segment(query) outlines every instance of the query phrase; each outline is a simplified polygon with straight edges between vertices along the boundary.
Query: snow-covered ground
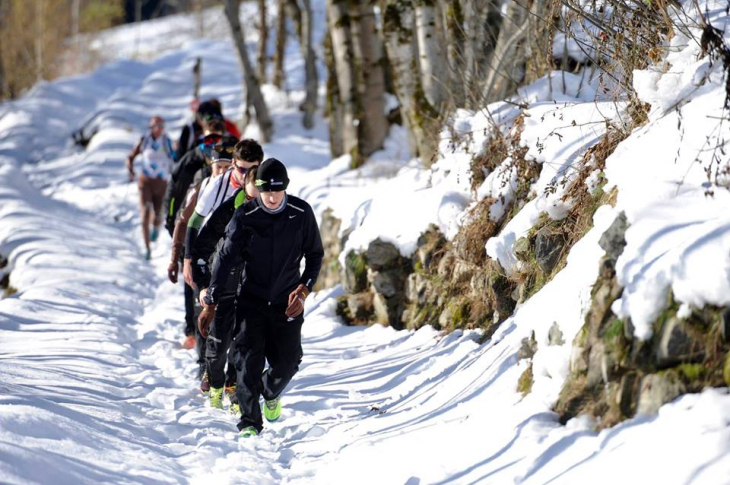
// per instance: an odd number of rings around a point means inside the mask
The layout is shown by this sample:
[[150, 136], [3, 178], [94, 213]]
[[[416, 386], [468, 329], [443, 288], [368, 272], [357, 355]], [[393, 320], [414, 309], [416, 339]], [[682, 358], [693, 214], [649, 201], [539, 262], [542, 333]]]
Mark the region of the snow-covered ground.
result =
[[[632, 224], [618, 274], [628, 289], [617, 310], [639, 322], [649, 320], [671, 287], [679, 302], [728, 304], [730, 202], [723, 188], [708, 199], [701, 163], [693, 163], [708, 134], [715, 133], [725, 94], [721, 69], [696, 58], [700, 47], [678, 34], [666, 68], [637, 73], [637, 89], [652, 106], [649, 123], [623, 142], [608, 161], [606, 176], [619, 192], [618, 205], [599, 208], [593, 229], [572, 249], [566, 268], [524, 305], [482, 346], [476, 331], [442, 334], [427, 326], [417, 331], [342, 326], [333, 313], [338, 289], [318, 293], [308, 303], [304, 337], [304, 361], [284, 399], [284, 417], [255, 439], [237, 441], [234, 417], [208, 407], [197, 389], [193, 352], [181, 349], [183, 288], [165, 279], [171, 241], [164, 235], [147, 263], [141, 257], [135, 187], [126, 183], [123, 160], [152, 113], [164, 116], [173, 135], [185, 120], [192, 84], [190, 69], [196, 57], [203, 56], [203, 97], [218, 96], [232, 118], [241, 106], [240, 69], [229, 42], [199, 39], [147, 62], [117, 60], [90, 74], [42, 84], [18, 101], [0, 105], [0, 255], [10, 256], [11, 283], [19, 292], [0, 301], [0, 483], [382, 483], [386, 484], [487, 483], [619, 483], [730, 484], [730, 396], [725, 388], [684, 396], [661, 408], [657, 416], [639, 416], [598, 434], [586, 417], [561, 426], [551, 408], [567, 375], [572, 339], [582, 325], [601, 254], [597, 239], [623, 209]], [[311, 132], [300, 129], [301, 65], [296, 43], [289, 44], [290, 96], [265, 88], [275, 120], [275, 140], [264, 149], [291, 166], [292, 190], [308, 199], [319, 213], [331, 206], [353, 231], [348, 247], [362, 247], [377, 235], [397, 243], [405, 255], [413, 251], [418, 235], [431, 221], [452, 237], [473, 197], [468, 190], [468, 153], [456, 149], [428, 172], [409, 159], [403, 132], [394, 129], [385, 150], [359, 171], [347, 171], [347, 159], [330, 160], [324, 119]], [[573, 162], [603, 135], [602, 119], [620, 117], [621, 106], [594, 99], [596, 91], [585, 85], [579, 93], [569, 75], [565, 91], [547, 98], [543, 79], [520, 94], [531, 104], [522, 140], [544, 167], [537, 191], [556, 176], [569, 175]], [[544, 210], [560, 217], [559, 195], [536, 198], [485, 248], [507, 268], [514, 263], [512, 245]], [[515, 389], [526, 364], [515, 356], [522, 340], [534, 331], [538, 342], [532, 392], [524, 398]], [[100, 131], [85, 151], [69, 146], [69, 133], [98, 110]], [[135, 29], [113, 30], [105, 40], [121, 57], [134, 51]], [[162, 45], [184, 18], [158, 20], [147, 41]], [[478, 134], [484, 129], [483, 114], [461, 112], [456, 126]], [[509, 197], [510, 184], [495, 184], [494, 175], [476, 194]], [[548, 328], [559, 322], [566, 343], [548, 347]], [[318, 37], [322, 35], [324, 2], [316, 2]], [[491, 110], [509, 121], [513, 107], [498, 104]], [[671, 108], [682, 100], [682, 115]], [[471, 151], [483, 141], [476, 135]]]

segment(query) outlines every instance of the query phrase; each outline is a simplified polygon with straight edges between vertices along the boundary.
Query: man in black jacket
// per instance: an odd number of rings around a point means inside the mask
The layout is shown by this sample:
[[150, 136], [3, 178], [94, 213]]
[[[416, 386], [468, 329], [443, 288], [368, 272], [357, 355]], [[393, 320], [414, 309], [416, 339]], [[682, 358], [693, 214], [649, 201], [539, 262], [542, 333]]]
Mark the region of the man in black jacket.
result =
[[204, 124], [205, 136], [200, 144], [185, 154], [173, 168], [165, 197], [163, 207], [166, 213], [166, 221], [165, 226], [172, 237], [178, 212], [183, 204], [186, 195], [191, 186], [195, 186], [196, 175], [203, 171], [199, 179], [201, 180], [210, 174], [206, 159], [210, 154], [210, 150], [222, 140], [226, 128], [222, 120], [214, 119]]
[[[301, 344], [304, 304], [318, 277], [324, 253], [317, 222], [311, 207], [305, 201], [285, 193], [289, 182], [286, 169], [280, 161], [270, 158], [261, 164], [257, 173], [256, 184], [260, 191], [259, 197], [246, 203], [237, 209], [226, 230], [226, 239], [213, 265], [210, 285], [204, 297], [205, 307], [199, 318], [200, 333], [207, 333], [208, 326], [214, 315], [220, 292], [225, 286], [232, 268], [244, 261], [245, 271], [237, 301], [236, 322], [240, 329], [235, 339], [235, 362], [237, 373], [237, 395], [242, 415], [238, 427], [243, 438], [259, 434], [264, 426], [258, 397], [264, 396], [264, 415], [268, 421], [274, 421], [280, 417], [281, 407], [279, 397], [297, 371], [303, 355]], [[305, 270], [300, 275], [300, 262], [305, 257]], [[271, 367], [263, 373], [266, 359]]]
[[[239, 187], [232, 196], [218, 205], [208, 217], [194, 241], [189, 247], [189, 253], [192, 263], [192, 276], [194, 282], [203, 294], [210, 283], [209, 261], [225, 238], [226, 228], [237, 208], [259, 194], [253, 183], [257, 167], [263, 158], [263, 149], [254, 139], [243, 139], [236, 144], [233, 156], [233, 167], [230, 173]], [[235, 302], [238, 284], [242, 269], [242, 265], [233, 267], [224, 288], [219, 288], [218, 303], [215, 316], [207, 334], [205, 355], [208, 377], [210, 385], [209, 399], [212, 407], [223, 408], [223, 393], [227, 395], [231, 404], [231, 412], [239, 415], [240, 411], [235, 404], [236, 372], [232, 358], [228, 360], [228, 372], [225, 368], [235, 326]]]

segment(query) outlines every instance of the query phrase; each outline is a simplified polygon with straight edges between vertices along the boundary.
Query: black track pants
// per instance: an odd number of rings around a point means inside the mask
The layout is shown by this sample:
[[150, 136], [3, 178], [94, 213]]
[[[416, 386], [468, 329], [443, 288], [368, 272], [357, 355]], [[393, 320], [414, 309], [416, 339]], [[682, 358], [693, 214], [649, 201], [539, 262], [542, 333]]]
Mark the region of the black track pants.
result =
[[[210, 326], [206, 344], [206, 355], [207, 366], [211, 387], [220, 388], [230, 379], [226, 377], [225, 368], [233, 335], [233, 328], [235, 324], [235, 294], [221, 296], [216, 309], [216, 314], [214, 319]], [[229, 365], [229, 371], [235, 380], [235, 370]]]
[[[284, 390], [298, 370], [303, 354], [301, 344], [301, 327], [303, 323], [303, 314], [290, 320], [285, 316], [285, 306], [269, 306], [266, 302], [252, 301], [244, 297], [239, 301], [237, 311], [237, 321], [241, 328], [236, 336], [234, 361], [237, 372], [237, 387], [236, 392], [242, 414], [238, 429], [253, 426], [260, 432], [263, 427], [263, 422], [259, 399], [262, 395], [266, 401], [278, 397]], [[270, 366], [267, 372], [263, 374], [266, 359]]]
[[194, 290], [188, 285], [184, 283], [185, 311], [185, 336], [194, 336], [196, 333], [196, 327], [195, 296]]
[[[201, 375], [204, 370], [206, 370], [206, 361], [205, 357], [206, 347], [206, 340], [199, 332], [197, 324], [198, 317], [202, 310], [199, 301], [199, 291], [192, 288], [193, 296], [193, 311], [194, 333], [196, 341], [197, 362], [200, 368]], [[185, 285], [187, 290], [188, 286], [189, 285]]]

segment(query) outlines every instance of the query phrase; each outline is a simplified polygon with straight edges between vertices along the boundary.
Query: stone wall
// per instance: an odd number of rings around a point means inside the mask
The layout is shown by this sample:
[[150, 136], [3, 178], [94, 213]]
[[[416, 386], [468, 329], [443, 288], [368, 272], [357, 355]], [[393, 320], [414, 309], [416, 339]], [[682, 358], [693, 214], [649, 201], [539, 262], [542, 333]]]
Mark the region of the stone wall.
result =
[[713, 308], [693, 309], [689, 315], [681, 317], [677, 314], [679, 307], [670, 294], [666, 309], [654, 323], [654, 337], [648, 341], [641, 341], [634, 338], [630, 319], [619, 319], [611, 310], [612, 303], [621, 296], [623, 289], [616, 281], [615, 264], [625, 245], [624, 235], [627, 227], [625, 216], [621, 214], [599, 241], [606, 253], [600, 264], [600, 272], [592, 293], [592, 302], [583, 328], [574, 341], [569, 375], [555, 408], [563, 422], [581, 413], [588, 413], [599, 419], [599, 427], [611, 426], [638, 413], [654, 414], [660, 406], [687, 392], [698, 392], [707, 387], [730, 385], [730, 361], [728, 357], [730, 349], [730, 309]]

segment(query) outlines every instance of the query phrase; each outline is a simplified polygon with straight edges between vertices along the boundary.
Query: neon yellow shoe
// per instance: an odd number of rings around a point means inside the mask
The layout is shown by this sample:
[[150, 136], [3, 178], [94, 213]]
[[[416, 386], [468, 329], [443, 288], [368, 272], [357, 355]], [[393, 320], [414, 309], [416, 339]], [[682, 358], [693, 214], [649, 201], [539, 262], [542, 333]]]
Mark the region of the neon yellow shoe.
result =
[[272, 400], [265, 400], [264, 407], [264, 416], [268, 422], [273, 422], [278, 420], [281, 414], [282, 408], [280, 398], [276, 398]]
[[241, 438], [248, 438], [257, 436], [258, 434], [257, 430], [253, 426], [249, 426], [241, 430], [238, 436]]
[[232, 403], [229, 408], [229, 413], [237, 417], [240, 417], [241, 415], [240, 405], [237, 403]]
[[217, 388], [211, 387], [209, 394], [210, 401], [211, 407], [219, 409], [223, 409], [223, 396], [224, 388]]

